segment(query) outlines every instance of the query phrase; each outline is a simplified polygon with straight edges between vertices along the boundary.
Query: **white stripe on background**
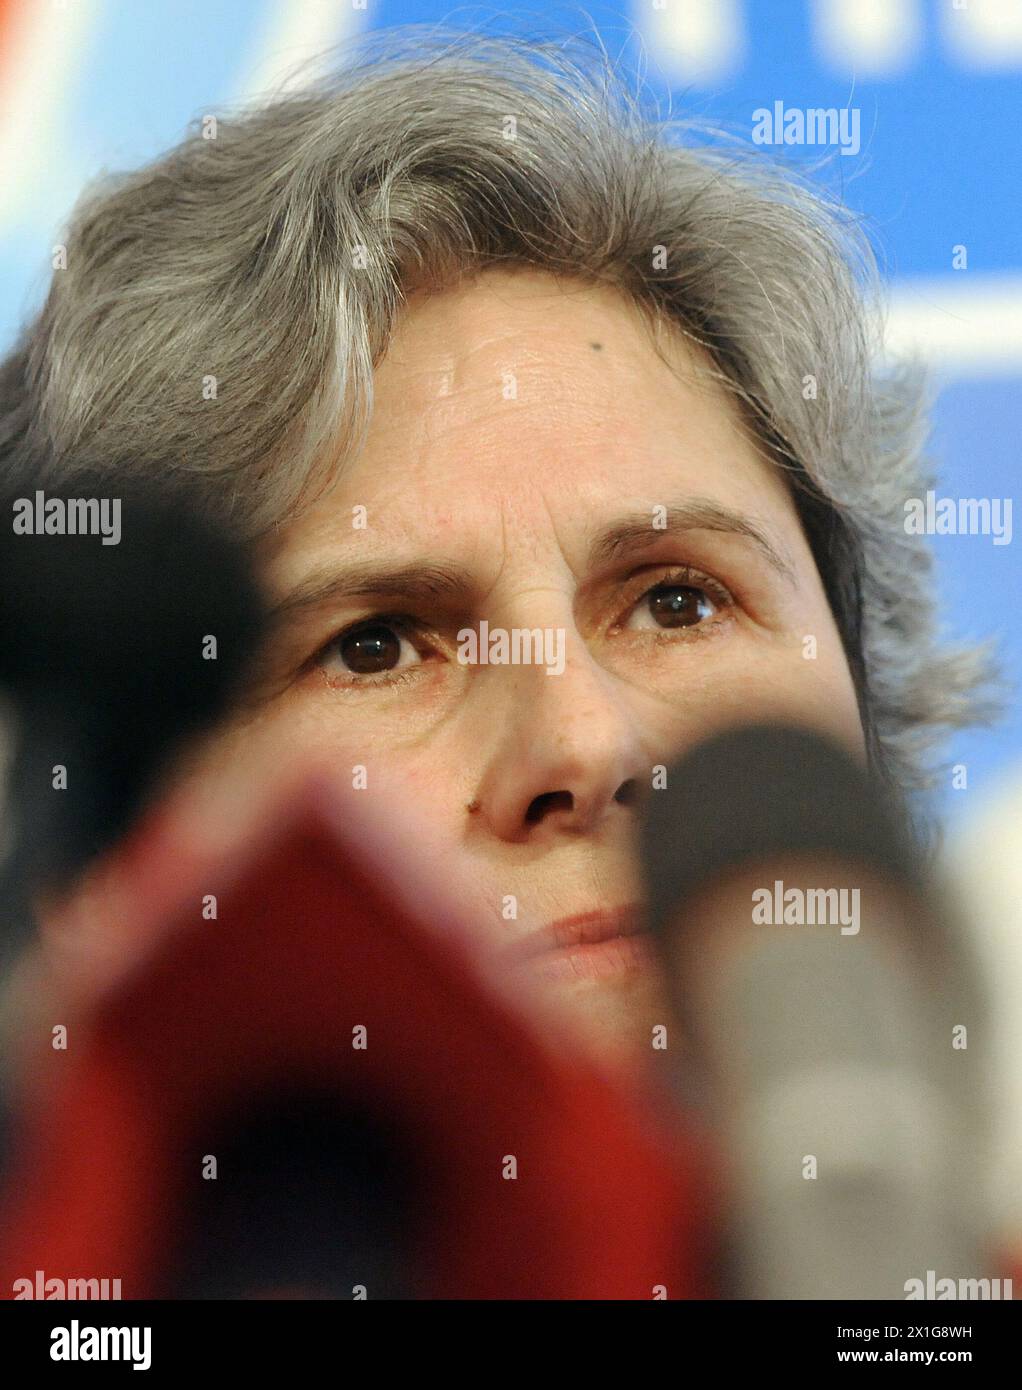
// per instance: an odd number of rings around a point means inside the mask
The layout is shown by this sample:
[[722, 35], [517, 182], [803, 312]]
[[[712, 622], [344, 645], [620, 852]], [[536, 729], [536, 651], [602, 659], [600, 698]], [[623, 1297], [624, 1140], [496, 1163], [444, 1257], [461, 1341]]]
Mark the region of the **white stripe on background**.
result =
[[966, 270], [942, 277], [900, 281], [892, 287], [886, 340], [888, 351], [895, 355], [915, 351], [955, 376], [986, 376], [1022, 372], [1022, 274], [981, 274]]
[[948, 0], [944, 0], [940, 8], [945, 45], [950, 58], [964, 66], [979, 70], [1014, 69], [1022, 68], [1022, 0], [968, 0], [964, 8], [957, 8]]
[[645, 40], [651, 60], [667, 79], [681, 84], [692, 83], [707, 86], [737, 72], [745, 59], [746, 45], [744, 9], [739, 0], [670, 0], [661, 8], [652, 6], [651, 0], [634, 0], [633, 17]]
[[858, 77], [889, 77], [901, 73], [919, 54], [922, 34], [921, 18], [918, 0], [814, 0], [811, 11], [816, 45], [825, 64], [845, 74], [852, 73]]
[[366, 9], [356, 9], [350, 0], [274, 0], [268, 11], [264, 31], [256, 36], [253, 47], [254, 60], [241, 74], [239, 84], [234, 96], [237, 101], [249, 102], [304, 85], [330, 63], [329, 49], [344, 38], [361, 30], [365, 25]]
[[0, 230], [18, 220], [30, 195], [65, 162], [59, 137], [104, 6], [104, 0], [22, 0], [20, 8], [16, 8], [6, 44], [0, 100]]

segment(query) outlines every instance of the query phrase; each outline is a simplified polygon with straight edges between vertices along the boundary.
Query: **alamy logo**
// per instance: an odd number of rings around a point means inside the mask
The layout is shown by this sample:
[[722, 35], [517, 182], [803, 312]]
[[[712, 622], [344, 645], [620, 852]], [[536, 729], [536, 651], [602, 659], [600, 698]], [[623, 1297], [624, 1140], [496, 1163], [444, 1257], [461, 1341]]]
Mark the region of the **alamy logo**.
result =
[[752, 922], [759, 925], [823, 925], [840, 926], [842, 935], [854, 935], [859, 933], [860, 889], [811, 889], [785, 888], [782, 880], [775, 880], [772, 890], [765, 887], [755, 889], [752, 894]]
[[121, 499], [74, 498], [68, 499], [56, 497], [46, 498], [44, 491], [36, 490], [34, 498], [18, 498], [13, 503], [13, 532], [19, 535], [99, 535], [103, 545], [117, 545], [121, 537]]
[[565, 629], [490, 628], [487, 620], [482, 620], [478, 633], [472, 628], [461, 629], [458, 633], [458, 659], [461, 664], [528, 664], [545, 665], [547, 675], [563, 674], [565, 663]]
[[1001, 1279], [988, 1279], [937, 1277], [934, 1270], [927, 1270], [925, 1280], [917, 1277], [908, 1279], [904, 1285], [906, 1300], [1013, 1300], [1012, 1278]]
[[757, 144], [780, 145], [839, 145], [842, 155], [856, 155], [860, 149], [860, 110], [856, 108], [809, 108], [785, 107], [783, 101], [776, 100], [772, 108], [759, 108], [753, 112], [752, 141]]
[[1012, 537], [1012, 498], [940, 498], [931, 490], [926, 493], [925, 498], [908, 498], [904, 504], [905, 517], [904, 526], [906, 534], [951, 535], [992, 535], [994, 545], [1010, 544]]
[[151, 1366], [151, 1327], [107, 1327], [81, 1326], [78, 1320], [72, 1320], [69, 1326], [58, 1326], [52, 1329], [50, 1355], [53, 1361], [131, 1361], [135, 1370], [148, 1370]]
[[49, 1300], [121, 1300], [121, 1279], [72, 1278], [67, 1280], [57, 1277], [47, 1278], [42, 1270], [35, 1270], [34, 1279], [26, 1277], [16, 1279], [13, 1284], [14, 1300], [26, 1299]]

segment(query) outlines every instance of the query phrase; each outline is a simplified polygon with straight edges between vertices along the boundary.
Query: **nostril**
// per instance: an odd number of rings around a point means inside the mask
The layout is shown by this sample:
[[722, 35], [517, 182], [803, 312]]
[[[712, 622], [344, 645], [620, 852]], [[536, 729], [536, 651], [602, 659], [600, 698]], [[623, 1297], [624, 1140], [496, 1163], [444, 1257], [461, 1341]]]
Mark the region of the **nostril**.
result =
[[535, 823], [541, 820], [550, 810], [572, 810], [574, 804], [573, 795], [566, 791], [559, 791], [539, 795], [531, 802], [526, 813], [526, 823]]
[[638, 802], [640, 794], [639, 782], [635, 779], [628, 779], [618, 788], [614, 798], [616, 802], [625, 806], [632, 806]]

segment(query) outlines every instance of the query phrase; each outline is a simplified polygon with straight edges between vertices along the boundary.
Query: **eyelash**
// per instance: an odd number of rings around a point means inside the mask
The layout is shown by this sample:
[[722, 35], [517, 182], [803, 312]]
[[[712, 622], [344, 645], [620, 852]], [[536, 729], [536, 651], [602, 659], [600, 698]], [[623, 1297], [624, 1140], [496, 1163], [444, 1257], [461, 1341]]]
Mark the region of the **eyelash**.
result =
[[[687, 566], [682, 566], [670, 570], [651, 584], [646, 585], [628, 604], [625, 618], [611, 624], [610, 632], [618, 633], [639, 604], [657, 589], [675, 586], [703, 589], [720, 609], [733, 609], [735, 601], [724, 585], [708, 576]], [[380, 612], [368, 615], [342, 628], [317, 650], [306, 664], [307, 668], [318, 666], [325, 656], [347, 636], [361, 629], [378, 624], [392, 628], [397, 634], [410, 640], [417, 634], [421, 636], [425, 624], [411, 615]], [[349, 679], [327, 676], [332, 689], [359, 690], [395, 687], [416, 678], [422, 666], [415, 664], [401, 670], [370, 675], [354, 675]], [[718, 624], [713, 616], [705, 622], [688, 628], [667, 629], [637, 635], [661, 644], [695, 640], [705, 634], [705, 628]]]

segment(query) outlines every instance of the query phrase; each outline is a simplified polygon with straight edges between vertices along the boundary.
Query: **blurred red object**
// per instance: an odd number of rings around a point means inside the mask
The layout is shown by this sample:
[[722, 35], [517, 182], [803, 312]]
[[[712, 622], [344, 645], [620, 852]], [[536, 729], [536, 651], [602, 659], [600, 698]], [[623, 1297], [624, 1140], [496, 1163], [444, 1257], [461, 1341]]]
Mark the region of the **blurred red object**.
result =
[[[151, 820], [121, 852], [109, 933], [125, 950], [108, 952], [104, 968], [66, 977], [26, 1012], [11, 1154], [0, 1199], [0, 1277], [7, 1298], [18, 1278], [120, 1278], [122, 1298], [176, 1297], [174, 1262], [209, 1188], [200, 1171], [214, 1137], [259, 1097], [309, 1095], [380, 1117], [415, 1173], [404, 1246], [409, 1286], [424, 1297], [581, 1299], [712, 1297], [707, 1276], [710, 1202], [699, 1142], [662, 1098], [611, 1075], [503, 991], [474, 947], [470, 923], [431, 868], [417, 861], [410, 829], [367, 822], [353, 796], [323, 777], [305, 774], [274, 789], [224, 844], [207, 844], [185, 812]], [[50, 1029], [61, 1023], [69, 1029], [67, 1050], [53, 1049]], [[217, 1198], [233, 1181], [227, 1165], [214, 1182]], [[304, 1296], [285, 1282], [266, 1296]]]

